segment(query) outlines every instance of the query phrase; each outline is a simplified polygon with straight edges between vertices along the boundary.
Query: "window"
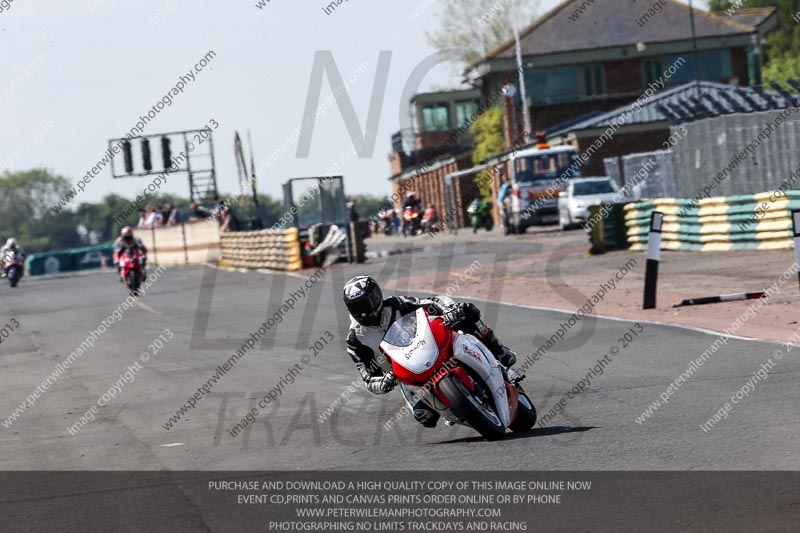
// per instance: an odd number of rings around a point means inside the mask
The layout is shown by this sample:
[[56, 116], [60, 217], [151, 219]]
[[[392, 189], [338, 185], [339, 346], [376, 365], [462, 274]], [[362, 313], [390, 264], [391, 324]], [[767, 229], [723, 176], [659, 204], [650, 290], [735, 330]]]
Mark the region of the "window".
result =
[[477, 112], [477, 103], [472, 101], [468, 101], [464, 102], [456, 102], [456, 127], [464, 125], [470, 126], [472, 119], [472, 115]]
[[591, 181], [574, 182], [574, 187], [573, 192], [574, 196], [582, 196], [606, 194], [617, 192], [617, 186], [610, 180], [595, 180]]
[[643, 70], [644, 68], [643, 77], [645, 86], [649, 86], [657, 82], [662, 77], [664, 70], [662, 59], [655, 59], [653, 60], [647, 60], [643, 62]]
[[606, 92], [604, 70], [601, 65], [584, 67], [584, 87], [586, 96], [595, 96], [604, 95]]
[[536, 182], [539, 186], [544, 186], [555, 182], [555, 179], [561, 176], [571, 177], [575, 176], [574, 172], [570, 169], [577, 156], [576, 152], [552, 152], [533, 156], [521, 157], [516, 159], [514, 168], [515, 172], [514, 181], [517, 183], [528, 184]]
[[436, 104], [438, 105], [426, 106], [422, 109], [423, 125], [423, 131], [427, 132], [442, 131], [446, 131], [450, 130], [449, 108], [447, 104]]
[[713, 50], [700, 53], [700, 62], [701, 68], [700, 72], [702, 79], [716, 81], [727, 82], [733, 75], [733, 68], [731, 54], [729, 49], [721, 49], [719, 50]]
[[544, 68], [535, 68], [525, 73], [527, 93], [532, 97], [535, 104], [553, 104], [577, 101], [587, 98], [606, 94], [606, 84], [604, 68], [602, 65], [587, 65]]
[[[695, 59], [693, 53], [674, 55], [663, 58], [647, 60], [643, 62], [643, 79], [646, 86], [654, 84], [660, 79], [664, 78], [664, 72], [674, 65], [673, 72], [666, 82], [666, 87], [675, 87], [695, 80]], [[700, 79], [710, 81], [727, 82], [733, 75], [733, 68], [731, 54], [729, 49], [717, 49], [698, 53], [700, 66]]]

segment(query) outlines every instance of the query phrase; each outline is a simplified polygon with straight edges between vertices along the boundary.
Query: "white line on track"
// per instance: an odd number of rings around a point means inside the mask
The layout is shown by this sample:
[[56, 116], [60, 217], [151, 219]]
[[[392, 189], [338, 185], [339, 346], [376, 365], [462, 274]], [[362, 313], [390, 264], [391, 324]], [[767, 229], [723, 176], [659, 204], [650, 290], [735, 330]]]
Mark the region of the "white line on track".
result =
[[[678, 328], [717, 337], [725, 333], [701, 327], [677, 323], [666, 322], [644, 319], [633, 319], [597, 314], [590, 315], [591, 316], [607, 320], [632, 323], [636, 322], [660, 326]], [[470, 300], [526, 309], [566, 314], [570, 315], [577, 312], [563, 309], [512, 303], [490, 300], [478, 300], [474, 298], [463, 298], [466, 300]], [[783, 345], [788, 344], [784, 341], [773, 339], [751, 337], [747, 337], [735, 335], [728, 335], [728, 338], [736, 340]], [[258, 272], [268, 274], [284, 274], [288, 276], [302, 279], [306, 279], [306, 276], [290, 272], [284, 272], [264, 270], [258, 270]], [[208, 265], [225, 270], [236, 271], [241, 270], [224, 268], [212, 264]], [[789, 343], [793, 346], [800, 347], [800, 345], [793, 343]]]

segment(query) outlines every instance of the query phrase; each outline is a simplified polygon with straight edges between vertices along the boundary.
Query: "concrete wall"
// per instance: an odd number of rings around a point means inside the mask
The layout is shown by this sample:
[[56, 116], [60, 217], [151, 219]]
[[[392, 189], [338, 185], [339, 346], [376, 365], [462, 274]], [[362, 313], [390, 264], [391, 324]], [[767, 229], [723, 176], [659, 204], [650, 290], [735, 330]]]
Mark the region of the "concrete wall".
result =
[[218, 261], [220, 257], [220, 238], [219, 227], [216, 221], [200, 221], [192, 223], [187, 223], [174, 226], [147, 229], [141, 228], [136, 230], [136, 234], [143, 242], [148, 250], [148, 264], [156, 266], [172, 266], [188, 264], [203, 264], [209, 261]]

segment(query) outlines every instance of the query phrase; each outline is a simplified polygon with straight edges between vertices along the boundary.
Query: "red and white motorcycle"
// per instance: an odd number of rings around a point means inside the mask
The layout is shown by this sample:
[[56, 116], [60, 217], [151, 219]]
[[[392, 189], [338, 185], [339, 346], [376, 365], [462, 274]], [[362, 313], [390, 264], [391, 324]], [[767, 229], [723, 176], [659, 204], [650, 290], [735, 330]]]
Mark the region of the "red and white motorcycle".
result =
[[128, 248], [124, 250], [119, 258], [119, 264], [121, 268], [121, 275], [129, 291], [132, 296], [140, 296], [140, 289], [144, 275], [144, 271], [142, 267], [145, 257], [138, 249]]
[[406, 403], [411, 410], [414, 401], [419, 398], [441, 415], [447, 425], [460, 424], [470, 426], [488, 440], [503, 439], [507, 429], [514, 431], [528, 431], [535, 425], [537, 416], [535, 407], [516, 379], [512, 382], [490, 351], [474, 336], [445, 327], [442, 318], [430, 316], [421, 308], [414, 312], [401, 317], [387, 331], [379, 347], [391, 362], [391, 369], [400, 383]]
[[12, 252], [9, 252], [3, 261], [3, 265], [5, 275], [9, 281], [11, 288], [16, 287], [24, 272], [24, 258], [17, 250]]

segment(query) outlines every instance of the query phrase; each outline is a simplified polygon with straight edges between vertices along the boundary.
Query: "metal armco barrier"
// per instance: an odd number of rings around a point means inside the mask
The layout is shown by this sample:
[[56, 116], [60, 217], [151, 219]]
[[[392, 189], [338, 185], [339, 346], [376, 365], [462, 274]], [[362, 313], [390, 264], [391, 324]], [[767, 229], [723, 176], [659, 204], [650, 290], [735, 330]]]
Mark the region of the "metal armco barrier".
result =
[[113, 267], [113, 244], [110, 243], [87, 248], [78, 248], [67, 250], [33, 254], [28, 256], [26, 260], [26, 273], [31, 276], [83, 270]]
[[290, 228], [285, 230], [264, 230], [256, 231], [223, 233], [220, 238], [221, 250], [221, 265], [226, 266], [253, 269], [266, 269], [286, 271], [293, 271], [302, 269], [302, 261], [299, 237], [299, 232], [297, 228]]
[[687, 199], [663, 198], [633, 203], [626, 206], [625, 219], [628, 239], [632, 250], [643, 250], [647, 248], [650, 216], [656, 209], [664, 214], [661, 248], [671, 250], [712, 251], [743, 250], [776, 250], [791, 249], [794, 245], [794, 234], [792, 230], [792, 211], [800, 208], [800, 191], [770, 192], [751, 195], [709, 198], [693, 201]]

